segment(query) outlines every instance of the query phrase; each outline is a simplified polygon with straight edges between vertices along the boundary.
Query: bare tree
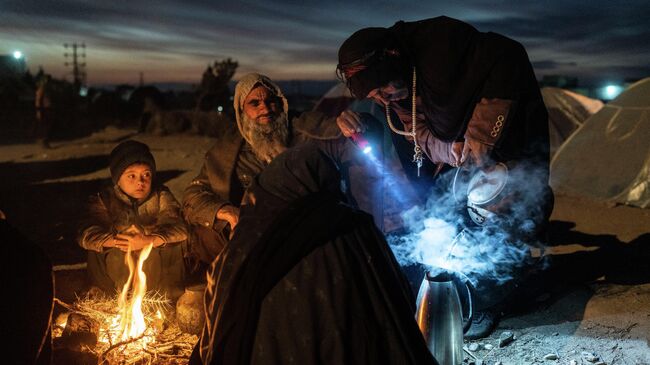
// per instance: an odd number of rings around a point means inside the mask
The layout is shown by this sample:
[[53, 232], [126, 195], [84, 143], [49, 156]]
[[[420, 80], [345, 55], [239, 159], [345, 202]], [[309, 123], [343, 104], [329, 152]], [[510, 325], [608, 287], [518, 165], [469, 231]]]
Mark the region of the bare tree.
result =
[[196, 109], [203, 111], [217, 110], [220, 106], [224, 111], [231, 108], [230, 95], [230, 91], [228, 85], [235, 73], [238, 66], [238, 62], [228, 58], [224, 60], [216, 61], [207, 67], [203, 74], [199, 88]]

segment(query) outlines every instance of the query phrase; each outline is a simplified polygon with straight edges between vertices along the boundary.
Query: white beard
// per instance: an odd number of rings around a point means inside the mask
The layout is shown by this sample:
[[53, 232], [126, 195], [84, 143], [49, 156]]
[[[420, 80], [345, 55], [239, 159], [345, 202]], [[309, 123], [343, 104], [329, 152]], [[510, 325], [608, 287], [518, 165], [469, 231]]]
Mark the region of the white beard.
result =
[[242, 128], [245, 135], [246, 139], [250, 144], [256, 156], [261, 160], [269, 164], [277, 155], [286, 150], [287, 146], [289, 133], [287, 125], [287, 118], [286, 113], [282, 113], [276, 118], [268, 124], [258, 124], [255, 120], [251, 119], [244, 113], [242, 113]]

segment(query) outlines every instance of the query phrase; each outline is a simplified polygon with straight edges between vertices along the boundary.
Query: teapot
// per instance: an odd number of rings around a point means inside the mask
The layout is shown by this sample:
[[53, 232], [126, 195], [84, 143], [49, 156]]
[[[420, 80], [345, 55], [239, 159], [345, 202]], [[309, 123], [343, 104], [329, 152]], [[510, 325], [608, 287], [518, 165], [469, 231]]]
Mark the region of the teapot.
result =
[[[417, 298], [416, 320], [430, 351], [440, 365], [457, 365], [463, 362], [463, 336], [470, 327], [473, 313], [472, 304], [472, 299], [475, 290], [468, 278], [459, 273], [442, 269], [434, 273], [430, 271], [425, 274]], [[459, 286], [467, 293], [467, 307], [464, 312], [459, 294]]]

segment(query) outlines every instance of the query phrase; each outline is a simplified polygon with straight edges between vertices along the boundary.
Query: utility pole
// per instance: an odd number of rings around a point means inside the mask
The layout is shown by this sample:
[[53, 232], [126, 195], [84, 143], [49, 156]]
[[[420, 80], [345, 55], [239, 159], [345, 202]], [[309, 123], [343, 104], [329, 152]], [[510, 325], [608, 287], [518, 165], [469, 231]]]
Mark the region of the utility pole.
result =
[[[78, 44], [76, 42], [71, 44], [65, 43], [63, 47], [67, 50], [65, 51], [64, 56], [66, 60], [65, 65], [67, 67], [72, 67], [73, 81], [75, 89], [79, 90], [82, 85], [85, 85], [86, 81], [86, 75], [85, 68], [86, 64], [84, 60], [86, 56], [85, 52], [85, 48], [86, 48], [84, 43]], [[71, 49], [71, 53], [68, 52], [69, 47]]]

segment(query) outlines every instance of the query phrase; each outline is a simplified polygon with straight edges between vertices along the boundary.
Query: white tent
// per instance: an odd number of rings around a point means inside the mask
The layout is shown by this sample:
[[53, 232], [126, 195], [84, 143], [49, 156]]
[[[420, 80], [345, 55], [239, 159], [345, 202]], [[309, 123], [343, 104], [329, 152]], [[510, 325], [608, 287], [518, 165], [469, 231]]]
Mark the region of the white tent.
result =
[[557, 150], [571, 134], [572, 134], [581, 126], [584, 121], [597, 112], [603, 107], [603, 102], [599, 100], [590, 98], [564, 89], [552, 87], [544, 87], [541, 91], [549, 116], [549, 131], [551, 155], [554, 155]]
[[615, 99], [606, 104], [600, 111], [589, 118], [558, 150], [551, 163], [551, 185], [556, 191], [585, 196], [601, 201], [626, 204], [646, 208], [650, 206], [650, 78], [645, 78], [631, 86]]
[[349, 109], [359, 113], [364, 112], [372, 114], [373, 116], [381, 121], [385, 120], [383, 107], [380, 107], [375, 103], [368, 99], [356, 100], [344, 83], [337, 83], [324, 94], [314, 107], [313, 110], [321, 112], [330, 117], [336, 117], [344, 110]]
[[314, 107], [313, 110], [319, 111], [331, 117], [338, 116], [341, 112], [349, 107], [351, 103], [355, 100], [344, 83], [337, 83], [324, 94]]

